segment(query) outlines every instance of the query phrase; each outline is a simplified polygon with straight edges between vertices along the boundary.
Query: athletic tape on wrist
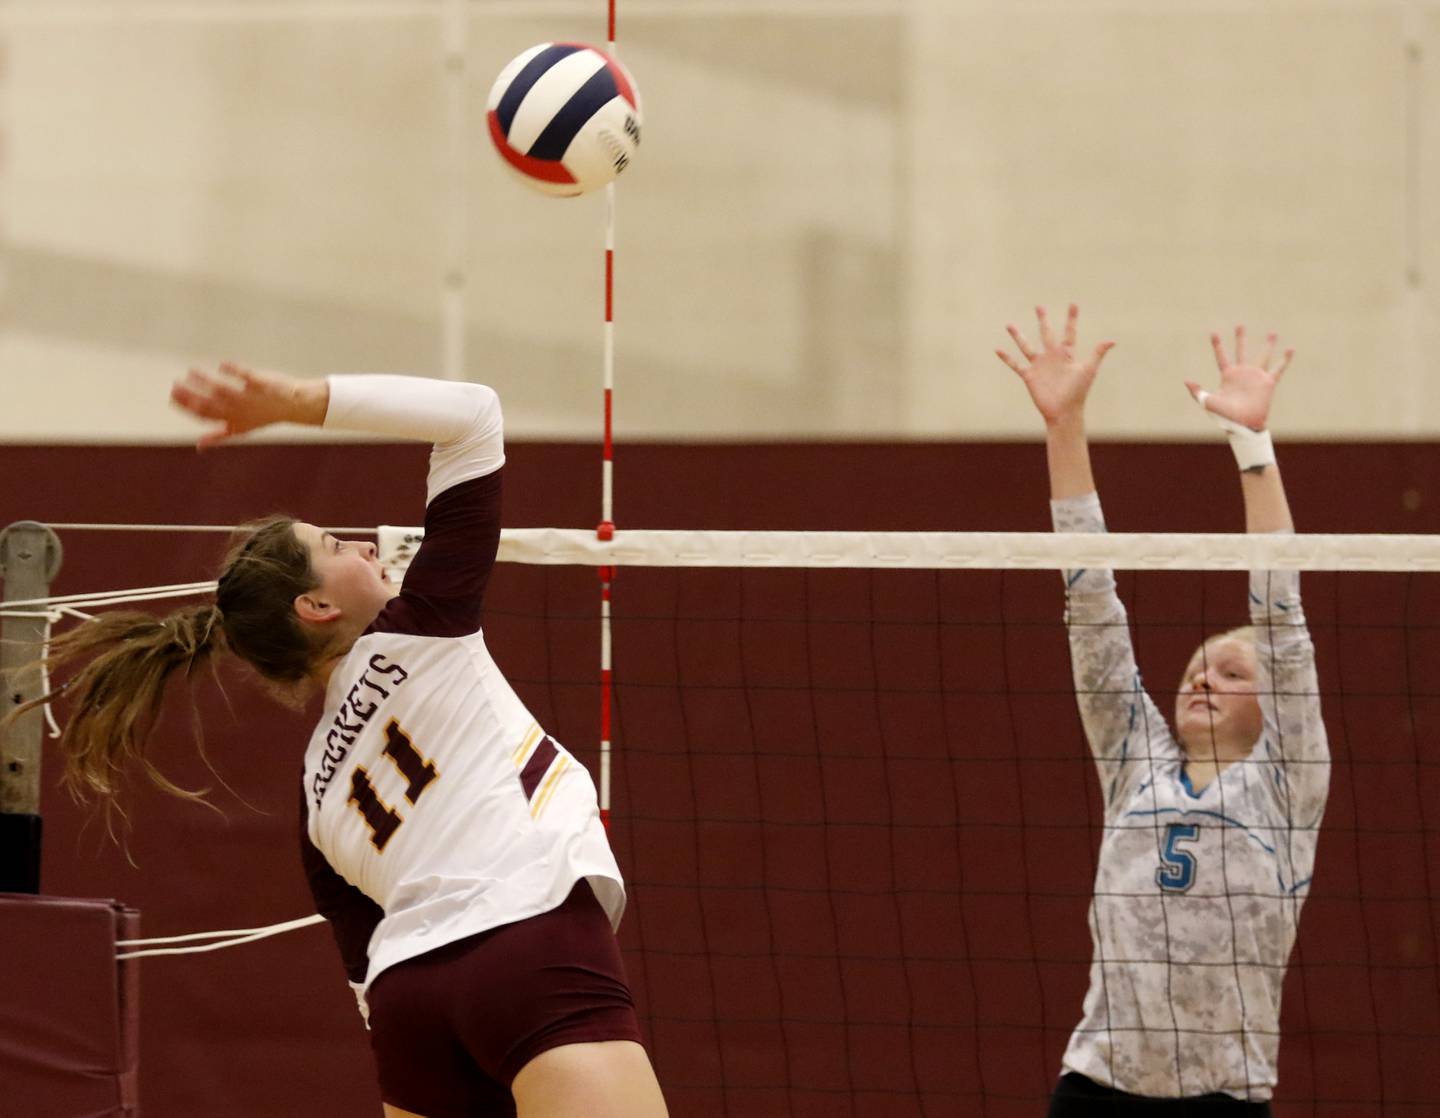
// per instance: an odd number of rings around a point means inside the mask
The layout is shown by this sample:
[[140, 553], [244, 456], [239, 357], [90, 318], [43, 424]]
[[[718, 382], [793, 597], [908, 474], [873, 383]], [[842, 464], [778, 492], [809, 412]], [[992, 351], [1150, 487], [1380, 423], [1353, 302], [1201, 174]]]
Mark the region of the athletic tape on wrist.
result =
[[1272, 437], [1268, 430], [1257, 431], [1228, 419], [1208, 409], [1205, 404], [1211, 393], [1201, 389], [1195, 395], [1196, 402], [1226, 434], [1239, 468], [1242, 472], [1258, 469], [1275, 464], [1275, 457]]

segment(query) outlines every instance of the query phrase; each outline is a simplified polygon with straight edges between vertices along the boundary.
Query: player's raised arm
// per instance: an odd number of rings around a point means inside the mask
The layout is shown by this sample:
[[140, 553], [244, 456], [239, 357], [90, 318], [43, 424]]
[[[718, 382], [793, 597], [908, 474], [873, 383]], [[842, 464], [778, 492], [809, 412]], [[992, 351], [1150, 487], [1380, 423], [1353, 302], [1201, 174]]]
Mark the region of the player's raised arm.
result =
[[[1174, 749], [1164, 719], [1143, 688], [1133, 652], [1126, 613], [1109, 569], [1065, 570], [1067, 627], [1077, 704], [1109, 809], [1120, 803], [1127, 785], [1154, 756], [1168, 756]], [[1002, 349], [995, 352], [1021, 378], [1045, 424], [1053, 526], [1057, 532], [1105, 532], [1105, 524], [1092, 474], [1084, 418], [1085, 404], [1101, 363], [1114, 343], [1102, 340], [1084, 360], [1076, 356], [1078, 307], [1070, 305], [1062, 334], [1057, 339], [1044, 307], [1037, 307], [1040, 343], [1035, 347], [1013, 323], [1006, 326], [1021, 355], [1018, 359]]]
[[[1256, 689], [1264, 725], [1262, 739], [1252, 757], [1257, 764], [1277, 766], [1277, 777], [1267, 783], [1293, 827], [1317, 827], [1327, 799], [1330, 767], [1327, 738], [1320, 707], [1314, 651], [1302, 608], [1298, 571], [1251, 571], [1249, 601], [1256, 657]], [[1270, 412], [1276, 388], [1294, 356], [1293, 347], [1276, 354], [1277, 335], [1268, 333], [1263, 351], [1254, 363], [1247, 360], [1244, 325], [1235, 327], [1234, 355], [1228, 353], [1218, 333], [1210, 336], [1220, 376], [1220, 386], [1212, 393], [1193, 380], [1185, 382], [1193, 397], [1225, 429], [1240, 472], [1247, 533], [1292, 533], [1294, 524], [1269, 429]]]
[[1212, 393], [1193, 381], [1184, 382], [1194, 398], [1226, 431], [1239, 466], [1248, 533], [1291, 532], [1294, 526], [1268, 428], [1270, 410], [1275, 391], [1294, 355], [1293, 347], [1276, 356], [1277, 334], [1268, 333], [1265, 347], [1257, 362], [1247, 362], [1245, 326], [1236, 326], [1233, 358], [1227, 353], [1220, 335], [1212, 333], [1211, 341], [1220, 375], [1220, 386]]
[[1070, 304], [1062, 335], [1057, 339], [1044, 306], [1036, 308], [1040, 345], [1033, 345], [1014, 323], [1005, 326], [1020, 353], [1019, 359], [999, 348], [996, 355], [1021, 378], [1045, 424], [1052, 500], [1062, 500], [1096, 491], [1090, 464], [1084, 412], [1087, 397], [1104, 358], [1115, 342], [1101, 341], [1087, 358], [1076, 357], [1078, 306]]

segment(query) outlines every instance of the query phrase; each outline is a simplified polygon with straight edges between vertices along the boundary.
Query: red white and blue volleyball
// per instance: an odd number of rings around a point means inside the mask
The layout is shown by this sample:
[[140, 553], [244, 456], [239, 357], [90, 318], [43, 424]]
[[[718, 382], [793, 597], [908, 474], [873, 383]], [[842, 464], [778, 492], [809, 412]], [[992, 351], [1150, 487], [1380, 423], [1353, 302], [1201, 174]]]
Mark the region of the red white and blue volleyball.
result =
[[614, 180], [632, 162], [640, 140], [641, 112], [639, 93], [626, 69], [606, 52], [582, 43], [553, 42], [535, 45], [515, 58], [502, 70], [491, 89], [487, 106], [489, 133], [503, 160], [531, 187], [550, 195], [573, 196], [591, 191]]

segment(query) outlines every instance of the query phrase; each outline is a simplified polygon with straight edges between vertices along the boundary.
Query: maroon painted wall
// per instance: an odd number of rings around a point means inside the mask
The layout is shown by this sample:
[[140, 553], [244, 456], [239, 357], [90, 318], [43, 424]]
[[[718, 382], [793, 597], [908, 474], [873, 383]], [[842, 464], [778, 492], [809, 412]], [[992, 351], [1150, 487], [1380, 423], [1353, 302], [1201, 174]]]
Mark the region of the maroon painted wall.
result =
[[[613, 838], [632, 891], [621, 940], [674, 1115], [1036, 1115], [1080, 1006], [1089, 955], [1085, 910], [1101, 813], [1072, 702], [1055, 573], [622, 572], [616, 580], [617, 757]], [[1440, 1055], [1440, 751], [1435, 579], [1389, 575], [1309, 575], [1304, 582], [1337, 765], [1315, 884], [1286, 991], [1280, 1115], [1426, 1114]], [[182, 703], [157, 741], [156, 760], [183, 784], [212, 787], [218, 812], [135, 787], [124, 856], [47, 775], [45, 892], [118, 898], [142, 909], [145, 935], [267, 924], [311, 911], [295, 851], [294, 786], [307, 720], [269, 704], [237, 671], [197, 688], [213, 773], [195, 759]], [[146, 1118], [375, 1113], [365, 1037], [324, 929], [311, 929], [216, 954], [147, 961], [143, 967], [142, 1098]], [[616, 471], [620, 527], [1019, 530], [1047, 528], [1043, 451], [1035, 444], [622, 447]], [[0, 526], [16, 519], [227, 523], [282, 508], [324, 524], [418, 523], [423, 507], [424, 449], [413, 447], [237, 447], [200, 455], [178, 448], [0, 447]], [[485, 625], [495, 655], [539, 718], [589, 762], [596, 741], [598, 631], [594, 572], [502, 567], [492, 583]], [[1286, 445], [1282, 454], [1298, 522], [1305, 531], [1440, 531], [1440, 445]], [[1112, 528], [1220, 532], [1240, 526], [1239, 490], [1222, 446], [1097, 446], [1095, 463]], [[1122, 575], [1146, 675], [1160, 698], [1200, 636], [1244, 615], [1240, 575]], [[210, 536], [68, 533], [56, 594], [191, 580], [211, 573], [223, 544]], [[597, 519], [599, 466], [592, 446], [521, 444], [510, 448], [506, 526], [588, 526]]]

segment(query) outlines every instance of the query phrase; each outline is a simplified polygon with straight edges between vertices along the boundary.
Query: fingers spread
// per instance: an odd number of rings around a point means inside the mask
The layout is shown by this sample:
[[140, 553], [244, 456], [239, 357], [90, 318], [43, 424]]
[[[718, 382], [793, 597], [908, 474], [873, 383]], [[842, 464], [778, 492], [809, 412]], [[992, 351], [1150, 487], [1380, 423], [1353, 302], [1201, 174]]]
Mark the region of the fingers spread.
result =
[[1064, 335], [1064, 345], [1071, 348], [1076, 344], [1077, 332], [1078, 306], [1073, 303], [1069, 305]]
[[1274, 373], [1275, 382], [1278, 382], [1288, 368], [1294, 355], [1295, 351], [1293, 347], [1289, 347], [1284, 351], [1281, 362]]
[[1266, 347], [1259, 363], [1259, 367], [1268, 371], [1273, 355], [1278, 335], [1274, 332], [1269, 332], [1266, 336]]
[[1042, 345], [1048, 350], [1054, 348], [1055, 344], [1048, 320], [1048, 312], [1044, 306], [1036, 306], [1036, 313]]
[[995, 353], [1008, 367], [1023, 378], [1026, 371], [1006, 350], [997, 349]]
[[1229, 363], [1218, 333], [1211, 333], [1211, 339], [1212, 345], [1219, 369], [1223, 373]]
[[236, 378], [248, 385], [254, 383], [257, 378], [253, 370], [248, 367], [232, 361], [222, 361], [219, 365], [219, 369], [224, 373]]
[[1028, 360], [1033, 361], [1036, 355], [1035, 351], [1030, 345], [1014, 324], [1007, 324], [1006, 329], [1022, 355]]
[[195, 415], [204, 418], [221, 418], [222, 411], [210, 394], [203, 386], [203, 382], [187, 378], [187, 381], [177, 381], [172, 387], [170, 396], [172, 401], [178, 406]]
[[1093, 373], [1097, 371], [1104, 358], [1115, 345], [1114, 340], [1106, 340], [1098, 344], [1089, 363], [1085, 367], [1086, 373]]
[[223, 427], [203, 433], [197, 441], [197, 449], [204, 450], [220, 444], [231, 437], [232, 432], [228, 424]]
[[1185, 379], [1184, 384], [1194, 400], [1203, 407], [1207, 407], [1206, 402], [1210, 394], [1200, 385], [1196, 382]]
[[1235, 343], [1234, 360], [1235, 364], [1245, 364], [1245, 328], [1243, 324], [1235, 326]]

